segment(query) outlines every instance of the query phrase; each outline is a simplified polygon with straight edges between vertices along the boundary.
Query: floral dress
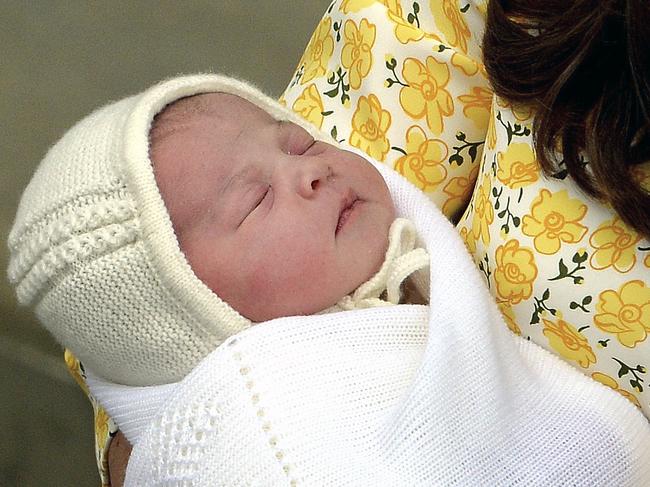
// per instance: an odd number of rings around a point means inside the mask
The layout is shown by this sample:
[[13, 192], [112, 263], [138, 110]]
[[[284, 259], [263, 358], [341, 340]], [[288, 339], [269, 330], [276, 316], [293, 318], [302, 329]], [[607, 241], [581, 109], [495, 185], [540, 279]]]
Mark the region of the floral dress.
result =
[[[397, 170], [430, 197], [452, 221], [457, 222], [459, 231], [504, 316], [508, 328], [556, 354], [587, 375], [621, 393], [650, 417], [650, 391], [646, 376], [650, 360], [650, 242], [622, 222], [611, 208], [584, 195], [566, 174], [562, 164], [552, 178], [543, 176], [536, 160], [531, 137], [533, 110], [509, 105], [492, 94], [481, 59], [480, 44], [485, 22], [486, 0], [334, 0], [315, 30], [280, 101], [338, 141], [345, 141]], [[106, 450], [116, 426], [95, 403], [98, 461], [106, 484]], [[650, 162], [635, 168], [635, 175], [650, 189]]]

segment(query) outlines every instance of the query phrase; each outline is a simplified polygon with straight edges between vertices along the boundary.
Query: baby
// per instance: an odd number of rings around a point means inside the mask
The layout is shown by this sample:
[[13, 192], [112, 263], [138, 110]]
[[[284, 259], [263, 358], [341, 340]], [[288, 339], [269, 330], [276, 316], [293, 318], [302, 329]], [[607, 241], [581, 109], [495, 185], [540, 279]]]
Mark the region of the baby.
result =
[[255, 323], [290, 315], [305, 315], [335, 309], [386, 304], [378, 296], [390, 287], [395, 288], [415, 269], [428, 265], [425, 252], [413, 250], [413, 229], [397, 219], [389, 191], [379, 172], [362, 157], [319, 140], [323, 137], [277, 103], [247, 84], [220, 76], [208, 75], [176, 78], [101, 109], [80, 122], [51, 149], [24, 194], [9, 241], [11, 252], [9, 275], [22, 304], [33, 304], [42, 323], [94, 373], [117, 384], [150, 385], [178, 381], [223, 340]]
[[[282, 316], [368, 307], [398, 302], [403, 279], [429, 263], [426, 251], [415, 247], [414, 224], [398, 218], [382, 176], [367, 159], [328, 144], [302, 120], [249, 85], [226, 78], [206, 75], [177, 78], [98, 110], [71, 129], [49, 152], [24, 193], [10, 237], [10, 276], [22, 304], [33, 304], [44, 325], [85, 364], [91, 378], [110, 382], [103, 404], [135, 446], [129, 465], [129, 485], [285, 485], [295, 481], [307, 485], [386, 485], [477, 484], [503, 485], [516, 479], [537, 485], [556, 485], [579, 470], [586, 485], [638, 485], [647, 477], [647, 422], [626, 400], [508, 330], [454, 228], [417, 189], [380, 166], [399, 210], [413, 219], [435, 264], [425, 276], [436, 302], [427, 308], [409, 306], [279, 320], [229, 338], [256, 323]], [[96, 380], [94, 392], [105, 387]]]

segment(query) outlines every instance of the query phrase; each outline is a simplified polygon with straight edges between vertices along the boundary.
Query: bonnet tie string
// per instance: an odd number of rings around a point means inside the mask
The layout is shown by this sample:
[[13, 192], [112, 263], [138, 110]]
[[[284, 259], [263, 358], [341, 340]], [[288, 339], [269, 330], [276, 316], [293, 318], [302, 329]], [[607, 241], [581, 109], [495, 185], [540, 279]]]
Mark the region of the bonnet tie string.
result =
[[392, 224], [389, 230], [389, 244], [383, 265], [373, 277], [358, 288], [351, 294], [344, 297], [335, 305], [342, 310], [360, 309], [398, 304], [401, 297], [401, 284], [412, 274], [427, 267], [429, 263], [429, 256], [425, 249], [416, 246], [417, 234], [414, 225], [410, 220], [403, 218], [398, 218]]

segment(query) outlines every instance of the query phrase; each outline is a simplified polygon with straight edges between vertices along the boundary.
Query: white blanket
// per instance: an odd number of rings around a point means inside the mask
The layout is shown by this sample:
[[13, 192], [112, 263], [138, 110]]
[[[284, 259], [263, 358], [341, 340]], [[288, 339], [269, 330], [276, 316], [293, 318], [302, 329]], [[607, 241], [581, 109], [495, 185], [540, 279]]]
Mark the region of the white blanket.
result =
[[[258, 325], [226, 341], [180, 383], [139, 391], [152, 398], [145, 407], [132, 404], [138, 420], [123, 426], [135, 444], [127, 472], [126, 486], [352, 485], [383, 486], [447, 485], [624, 486], [650, 485], [650, 425], [629, 401], [532, 343], [510, 333], [454, 228], [425, 196], [390, 169], [379, 167], [388, 183], [401, 216], [412, 219], [431, 257], [430, 306], [403, 305], [306, 317], [282, 318]], [[110, 393], [104, 401], [119, 423], [129, 403], [111, 401]], [[102, 399], [102, 386], [91, 382], [91, 389]]]

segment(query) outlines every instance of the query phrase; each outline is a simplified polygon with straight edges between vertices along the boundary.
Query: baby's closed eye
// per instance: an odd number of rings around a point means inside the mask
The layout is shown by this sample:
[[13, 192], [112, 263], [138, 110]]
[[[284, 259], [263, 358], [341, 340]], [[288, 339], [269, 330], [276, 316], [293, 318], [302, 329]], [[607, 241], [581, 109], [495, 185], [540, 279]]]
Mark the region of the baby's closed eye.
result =
[[282, 134], [281, 143], [281, 148], [284, 153], [296, 156], [304, 154], [315, 142], [314, 138], [303, 128], [291, 122], [284, 122], [279, 125]]
[[257, 210], [267, 206], [267, 204], [272, 198], [272, 189], [270, 184], [263, 182], [256, 182], [251, 184], [250, 188], [246, 192], [243, 198], [243, 217], [238, 226], [238, 227], [250, 216]]

